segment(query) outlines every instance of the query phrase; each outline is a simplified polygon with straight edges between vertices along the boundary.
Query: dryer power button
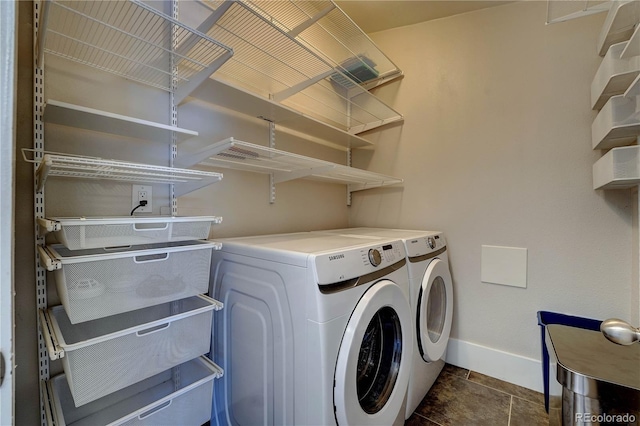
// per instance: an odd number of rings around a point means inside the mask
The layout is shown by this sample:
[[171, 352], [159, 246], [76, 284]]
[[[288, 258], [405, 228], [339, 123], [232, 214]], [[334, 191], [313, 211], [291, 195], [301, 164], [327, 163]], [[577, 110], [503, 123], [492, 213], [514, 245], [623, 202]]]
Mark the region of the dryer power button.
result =
[[371, 264], [375, 267], [376, 267], [381, 264], [382, 259], [380, 251], [376, 249], [370, 249], [368, 253], [368, 257]]

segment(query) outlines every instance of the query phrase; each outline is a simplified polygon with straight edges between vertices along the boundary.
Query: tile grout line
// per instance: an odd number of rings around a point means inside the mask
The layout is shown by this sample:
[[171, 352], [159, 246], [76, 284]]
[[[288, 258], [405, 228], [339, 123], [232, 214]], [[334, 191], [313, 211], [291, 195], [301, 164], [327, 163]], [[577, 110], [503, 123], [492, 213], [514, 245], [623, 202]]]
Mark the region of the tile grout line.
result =
[[[508, 395], [517, 397], [518, 398], [533, 404], [540, 405], [545, 405], [540, 403], [526, 398], [514, 395], [506, 391], [492, 387], [482, 383], [476, 382], [478, 381], [470, 380], [468, 377], [467, 380], [471, 382], [485, 387]], [[468, 376], [469, 378], [471, 370], [468, 375]]]
[[508, 422], [507, 426], [510, 426], [511, 418], [512, 409], [513, 405], [513, 400], [514, 396], [512, 394], [510, 398], [510, 402], [509, 413]]
[[429, 421], [437, 425], [438, 426], [443, 426], [440, 423], [436, 422], [433, 420], [421, 414], [416, 411], [415, 410], [413, 414], [415, 414], [420, 417]]

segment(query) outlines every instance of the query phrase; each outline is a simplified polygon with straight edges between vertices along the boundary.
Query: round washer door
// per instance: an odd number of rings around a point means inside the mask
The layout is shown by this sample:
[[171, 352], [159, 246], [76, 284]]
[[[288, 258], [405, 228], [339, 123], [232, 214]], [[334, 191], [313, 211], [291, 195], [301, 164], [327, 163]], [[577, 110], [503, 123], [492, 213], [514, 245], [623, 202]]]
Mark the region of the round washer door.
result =
[[420, 354], [425, 361], [430, 362], [439, 360], [445, 353], [451, 329], [453, 309], [453, 291], [451, 275], [447, 264], [439, 259], [434, 259], [429, 265], [423, 278], [418, 298], [416, 329]]
[[347, 325], [339, 350], [335, 373], [334, 400], [338, 425], [365, 425], [369, 424], [386, 425], [393, 424], [401, 410], [410, 375], [412, 352], [414, 348], [412, 339], [410, 307], [405, 295], [399, 286], [388, 280], [382, 280], [367, 290], [356, 306]]

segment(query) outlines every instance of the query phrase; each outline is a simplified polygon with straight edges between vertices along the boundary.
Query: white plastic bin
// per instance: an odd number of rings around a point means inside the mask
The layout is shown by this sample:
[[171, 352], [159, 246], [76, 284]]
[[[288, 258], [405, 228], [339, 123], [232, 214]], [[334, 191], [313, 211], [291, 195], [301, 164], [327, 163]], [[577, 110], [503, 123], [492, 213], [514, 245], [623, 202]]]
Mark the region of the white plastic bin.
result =
[[212, 249], [219, 249], [219, 244], [200, 241], [176, 243], [167, 243], [144, 246], [136, 246], [114, 250], [104, 249], [70, 250], [61, 245], [48, 246], [40, 250], [41, 261], [47, 269], [55, 271], [55, 280], [59, 296], [70, 320], [74, 324], [134, 310], [208, 292], [211, 256]]
[[213, 216], [191, 217], [179, 217], [161, 216], [137, 217], [129, 216], [125, 217], [61, 218], [38, 219], [38, 223], [42, 232], [53, 232], [59, 243], [72, 250], [132, 245], [150, 244], [204, 239], [208, 238], [211, 225], [220, 223], [222, 218]]
[[179, 374], [175, 374], [170, 370], [166, 371], [81, 407], [76, 408], [64, 374], [56, 376], [47, 382], [49, 404], [45, 404], [47, 415], [58, 426], [133, 425], [188, 425], [199, 426], [210, 420], [213, 380], [222, 376], [222, 370], [208, 359], [201, 357], [178, 366]]
[[80, 406], [152, 376], [179, 364], [209, 352], [213, 309], [222, 309], [222, 304], [205, 296], [197, 296], [118, 315], [103, 319], [72, 325], [61, 305], [48, 309], [44, 317], [46, 323], [45, 338], [53, 341], [58, 353], [51, 358], [61, 357], [68, 384], [76, 406]]

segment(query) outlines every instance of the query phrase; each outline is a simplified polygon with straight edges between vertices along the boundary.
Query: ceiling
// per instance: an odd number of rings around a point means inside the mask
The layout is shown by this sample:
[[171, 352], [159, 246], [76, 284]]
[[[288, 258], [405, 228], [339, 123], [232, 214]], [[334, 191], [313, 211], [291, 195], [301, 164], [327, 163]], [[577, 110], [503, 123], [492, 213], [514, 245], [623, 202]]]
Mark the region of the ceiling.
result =
[[511, 1], [453, 0], [445, 1], [433, 0], [336, 0], [338, 5], [366, 33], [370, 33], [436, 19], [513, 2]]

